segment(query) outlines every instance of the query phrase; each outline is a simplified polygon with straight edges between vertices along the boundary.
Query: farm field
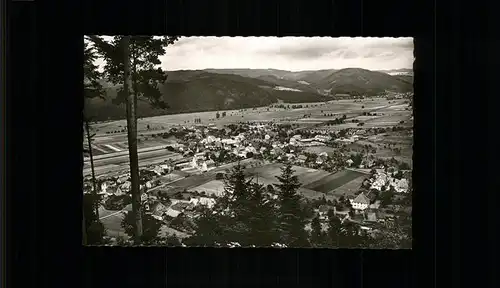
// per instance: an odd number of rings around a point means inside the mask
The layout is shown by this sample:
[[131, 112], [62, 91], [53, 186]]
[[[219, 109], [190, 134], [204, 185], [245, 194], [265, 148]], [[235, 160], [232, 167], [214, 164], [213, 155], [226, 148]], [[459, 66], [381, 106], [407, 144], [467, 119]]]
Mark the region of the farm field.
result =
[[158, 179], [162, 184], [171, 182], [185, 177], [185, 175], [181, 175], [181, 173], [177, 173], [182, 171], [175, 171], [173, 172], [168, 174], [160, 177]]
[[363, 182], [370, 175], [360, 175], [360, 176], [350, 181], [328, 193], [329, 195], [333, 195], [337, 197], [339, 197], [343, 195], [345, 196], [352, 195], [358, 190]]
[[188, 190], [193, 192], [195, 191], [200, 192], [204, 192], [208, 195], [210, 195], [221, 196], [223, 191], [224, 191], [224, 182], [220, 180], [213, 180]]
[[[97, 166], [108, 165], [112, 164], [117, 165], [126, 162], [128, 163], [129, 160], [129, 156], [127, 152], [126, 154], [120, 155], [114, 157], [110, 157], [101, 159], [94, 159], [94, 165]], [[158, 150], [143, 152], [138, 154], [139, 160], [142, 161], [154, 158], [161, 157], [168, 157], [166, 156], [172, 157], [179, 154], [171, 152], [165, 149], [160, 149], [162, 150]]]
[[312, 190], [304, 188], [300, 187], [302, 188], [299, 188], [299, 193], [308, 199], [319, 199], [323, 197], [327, 200], [333, 201], [334, 200], [339, 198], [334, 195], [332, 195], [326, 194]]
[[[250, 168], [246, 170], [247, 175], [255, 178], [258, 176], [258, 182], [266, 185], [279, 183], [276, 177], [281, 175], [281, 168], [284, 164], [274, 163], [267, 165], [263, 166], [254, 168]], [[308, 168], [297, 166], [293, 166], [293, 170], [295, 171], [294, 175], [298, 176], [298, 181], [304, 185], [312, 182], [322, 178], [330, 174], [329, 172]]]
[[379, 117], [383, 117], [381, 116], [358, 116], [353, 118], [354, 120], [358, 120], [362, 122], [364, 122], [370, 120], [375, 119]]
[[[129, 169], [129, 160], [128, 155], [125, 155], [117, 157], [109, 158], [94, 161], [96, 175], [111, 173]], [[170, 152], [165, 149], [160, 151], [152, 151], [145, 154], [139, 154], [139, 166], [142, 167], [154, 164], [158, 164], [170, 159], [171, 160], [182, 158], [180, 154]], [[91, 174], [90, 164], [85, 161], [83, 169], [83, 176]]]
[[336, 148], [325, 146], [316, 146], [312, 147], [309, 147], [305, 148], [305, 151], [309, 153], [318, 154], [325, 152], [330, 155], [332, 153], [336, 150]]
[[[146, 149], [152, 149], [171, 144], [172, 140], [159, 138], [152, 138], [147, 135], [160, 133], [162, 129], [174, 125], [192, 125], [192, 118], [202, 118], [202, 124], [212, 123], [217, 126], [242, 121], [265, 121], [272, 120], [284, 123], [300, 123], [305, 127], [323, 121], [337, 117], [344, 114], [348, 117], [355, 117], [364, 111], [386, 111], [386, 115], [366, 120], [364, 128], [372, 127], [388, 126], [396, 124], [403, 120], [408, 122], [410, 111], [402, 111], [390, 110], [387, 105], [397, 105], [401, 106], [404, 100], [390, 102], [383, 98], [376, 98], [359, 101], [351, 100], [340, 100], [317, 103], [301, 103], [309, 108], [284, 110], [286, 109], [263, 107], [252, 109], [226, 111], [226, 118], [214, 119], [215, 111], [160, 116], [138, 119], [138, 132], [140, 140], [138, 146], [139, 151]], [[111, 155], [124, 155], [107, 159], [102, 159], [100, 163], [96, 161], [96, 171], [100, 174], [127, 169], [128, 157], [127, 137], [126, 133], [110, 135], [102, 133], [118, 130], [126, 125], [126, 120], [121, 120], [94, 124], [93, 128], [99, 129], [93, 145], [93, 152], [97, 159]], [[160, 163], [168, 159], [179, 157], [167, 154], [166, 150], [142, 152], [139, 156], [141, 166]], [[280, 170], [272, 171], [271, 166], [258, 172], [262, 182], [268, 177], [270, 182], [275, 182], [275, 176], [282, 172]], [[346, 123], [340, 125], [315, 127], [313, 128], [335, 131], [347, 128], [356, 128], [358, 123]], [[330, 152], [334, 149], [326, 147], [308, 147], [312, 153]], [[395, 138], [389, 138], [394, 142], [412, 141], [410, 136], [407, 140]], [[88, 163], [84, 163], [84, 175], [89, 174], [90, 170]], [[301, 182], [307, 185], [310, 181], [301, 178]], [[402, 157], [412, 157], [407, 153], [402, 153]], [[155, 130], [145, 131], [148, 125]], [[303, 118], [306, 113], [312, 118]], [[325, 118], [324, 114], [334, 114]], [[298, 175], [301, 168], [296, 167]], [[392, 151], [380, 151], [384, 154]]]
[[404, 121], [405, 121], [409, 120], [410, 116], [410, 112], [406, 113], [402, 112], [398, 112], [390, 115], [385, 115], [372, 119], [365, 121], [365, 125], [371, 124], [374, 125], [384, 124], [391, 123], [391, 125], [397, 124], [398, 123], [403, 120]]
[[318, 129], [330, 131], [337, 131], [350, 128], [359, 128], [359, 126], [357, 126], [357, 123], [347, 122], [343, 124], [334, 125], [330, 126], [328, 125], [324, 125], [316, 127], [316, 129]]
[[327, 193], [355, 179], [361, 176], [364, 176], [365, 174], [358, 172], [350, 170], [344, 170], [333, 174], [329, 175], [309, 184], [304, 187], [305, 188], [324, 193]]
[[159, 190], [163, 190], [166, 191], [170, 194], [174, 194], [178, 192], [181, 192], [185, 190], [192, 190], [193, 188], [204, 184], [215, 179], [215, 175], [212, 173], [206, 173], [202, 174], [199, 174], [184, 178], [169, 185]]
[[[213, 194], [220, 194], [224, 188], [224, 183], [220, 180], [215, 180], [214, 175], [213, 178], [205, 176], [198, 175], [176, 182], [178, 187], [173, 187], [173, 189], [178, 192], [181, 187], [186, 188], [190, 191], [204, 192], [210, 195]], [[281, 168], [284, 165], [277, 163], [256, 167], [248, 168], [247, 167], [246, 172], [247, 177], [253, 177], [254, 182], [257, 182], [265, 186], [279, 183], [277, 176], [281, 175]], [[300, 183], [304, 185], [319, 180], [331, 174], [328, 172], [296, 166], [294, 166], [295, 173], [298, 177]], [[305, 192], [304, 196], [311, 198], [316, 198], [321, 197], [325, 194], [315, 191], [303, 188], [299, 191]]]
[[[117, 136], [114, 136], [114, 138], [107, 137], [101, 140], [101, 137], [97, 137], [92, 145], [93, 150], [92, 151], [94, 156], [97, 156], [107, 154], [112, 154], [121, 152], [127, 154], [128, 152], [128, 143], [126, 137], [125, 138]], [[150, 148], [159, 147], [163, 147], [172, 144], [172, 140], [157, 138], [145, 140], [139, 137], [138, 146], [138, 151]], [[84, 146], [86, 148], [89, 146], [85, 143]]]
[[[142, 118], [138, 120], [138, 133], [150, 134], [158, 133], [172, 126], [181, 125], [192, 125], [195, 118], [200, 118], [203, 125], [211, 123], [217, 126], [220, 126], [241, 121], [294, 120], [302, 119], [305, 114], [311, 114], [311, 118], [316, 118], [323, 119], [325, 113], [352, 116], [367, 110], [374, 109], [380, 109], [391, 104], [384, 98], [373, 98], [363, 100], [359, 102], [353, 102], [356, 100], [338, 100], [326, 102], [312, 103], [304, 103], [284, 104], [287, 105], [299, 105], [308, 106], [308, 108], [294, 109], [287, 110], [280, 108], [276, 108], [260, 107], [255, 109], [251, 108], [243, 110], [226, 110], [226, 117], [215, 119], [216, 111], [199, 112], [157, 116], [146, 118]], [[126, 120], [115, 121], [96, 123], [91, 126], [98, 129], [97, 134], [106, 136], [106, 141], [114, 141], [117, 139], [124, 139], [119, 141], [126, 141], [126, 133], [110, 135], [104, 133], [123, 129], [126, 125]], [[405, 100], [394, 101], [394, 105], [401, 105]], [[146, 131], [148, 124], [152, 130], [157, 128], [157, 131]]]
[[411, 136], [405, 135], [391, 135], [384, 137], [381, 142], [384, 143], [399, 144], [403, 145], [407, 145], [411, 146], [413, 144], [413, 140]]

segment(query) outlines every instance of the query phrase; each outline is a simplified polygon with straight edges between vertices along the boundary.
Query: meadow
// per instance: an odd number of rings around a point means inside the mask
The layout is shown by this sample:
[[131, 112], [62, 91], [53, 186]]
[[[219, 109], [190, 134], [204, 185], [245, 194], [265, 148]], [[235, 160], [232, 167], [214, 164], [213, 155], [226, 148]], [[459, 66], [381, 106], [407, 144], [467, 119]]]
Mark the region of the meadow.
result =
[[[372, 98], [354, 102], [356, 100], [338, 100], [326, 102], [312, 103], [304, 103], [284, 104], [287, 105], [301, 105], [305, 108], [291, 109], [268, 107], [249, 108], [241, 110], [233, 110], [219, 111], [220, 113], [225, 112], [225, 117], [216, 118], [217, 111], [212, 111], [166, 115], [143, 118], [138, 119], [138, 133], [143, 133], [148, 131], [147, 127], [158, 132], [159, 133], [173, 126], [184, 125], [190, 126], [194, 124], [194, 119], [197, 118], [201, 119], [201, 124], [214, 124], [216, 127], [238, 122], [255, 121], [297, 121], [312, 118], [320, 122], [344, 115], [349, 116], [354, 116], [367, 110], [380, 108], [389, 105], [389, 101], [384, 98]], [[124, 129], [126, 125], [126, 120], [118, 120], [96, 123], [91, 126], [97, 130], [97, 135], [104, 135], [113, 137], [119, 135], [126, 137], [126, 133], [116, 134], [112, 136], [105, 133]], [[332, 116], [323, 116], [326, 114], [332, 114]], [[154, 131], [150, 131], [146, 133], [155, 133]], [[306, 118], [303, 115], [311, 115]]]

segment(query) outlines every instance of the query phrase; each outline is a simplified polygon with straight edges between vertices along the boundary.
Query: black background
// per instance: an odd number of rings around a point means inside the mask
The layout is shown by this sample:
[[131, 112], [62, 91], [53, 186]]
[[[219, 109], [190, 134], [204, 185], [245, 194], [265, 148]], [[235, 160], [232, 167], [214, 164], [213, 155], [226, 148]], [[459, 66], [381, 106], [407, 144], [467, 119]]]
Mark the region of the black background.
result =
[[[499, 191], [494, 166], [498, 149], [492, 134], [496, 126], [496, 94], [499, 42], [493, 36], [493, 8], [486, 5], [477, 8], [442, 1], [437, 7], [433, 1], [281, 1], [204, 1], [170, 0], [133, 3], [129, 1], [76, 1], [42, 1], [9, 3], [8, 73], [6, 123], [6, 199], [7, 227], [5, 232], [7, 269], [6, 287], [173, 287], [177, 286], [252, 287], [296, 286], [313, 287], [433, 287], [437, 284], [454, 287], [478, 285], [484, 281], [493, 281], [496, 274], [488, 265], [495, 259], [494, 213], [488, 214], [488, 209], [498, 205], [491, 191]], [[81, 247], [82, 119], [82, 55], [84, 34], [137, 34], [205, 36], [330, 36], [415, 37], [415, 53], [414, 212], [414, 249], [410, 251], [366, 250], [146, 248]], [[473, 264], [464, 271], [462, 264]]]

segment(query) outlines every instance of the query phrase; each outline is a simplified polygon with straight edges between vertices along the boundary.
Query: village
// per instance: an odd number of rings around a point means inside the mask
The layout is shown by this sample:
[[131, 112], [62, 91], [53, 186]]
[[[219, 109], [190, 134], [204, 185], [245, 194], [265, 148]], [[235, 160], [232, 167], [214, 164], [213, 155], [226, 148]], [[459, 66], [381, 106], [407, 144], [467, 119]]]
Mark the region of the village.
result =
[[[201, 206], [211, 207], [224, 192], [224, 174], [233, 166], [239, 164], [244, 166], [247, 177], [268, 187], [267, 192], [273, 194], [273, 187], [284, 163], [291, 163], [302, 185], [299, 190], [305, 200], [303, 204], [310, 212], [311, 219], [318, 215], [325, 226], [329, 209], [343, 222], [349, 221], [376, 239], [397, 217], [407, 217], [411, 220], [412, 162], [411, 157], [413, 128], [412, 119], [378, 127], [358, 124], [369, 117], [365, 111], [359, 116], [353, 117], [340, 114], [332, 121], [306, 125], [294, 122], [270, 121], [252, 121], [231, 123], [226, 125], [204, 124], [195, 119], [192, 125], [183, 123], [157, 133], [148, 134], [147, 141], [157, 139], [166, 141], [165, 150], [175, 156], [160, 162], [144, 163], [140, 169], [140, 184], [142, 206], [149, 215], [162, 222], [162, 233], [172, 234], [181, 239], [190, 237], [196, 229], [194, 223]], [[130, 180], [126, 170], [103, 173], [97, 177], [101, 205], [99, 214], [110, 238], [127, 237], [120, 225], [124, 211], [131, 211]], [[94, 186], [88, 174], [84, 179], [84, 193], [91, 193]], [[304, 229], [310, 229], [310, 223]]]

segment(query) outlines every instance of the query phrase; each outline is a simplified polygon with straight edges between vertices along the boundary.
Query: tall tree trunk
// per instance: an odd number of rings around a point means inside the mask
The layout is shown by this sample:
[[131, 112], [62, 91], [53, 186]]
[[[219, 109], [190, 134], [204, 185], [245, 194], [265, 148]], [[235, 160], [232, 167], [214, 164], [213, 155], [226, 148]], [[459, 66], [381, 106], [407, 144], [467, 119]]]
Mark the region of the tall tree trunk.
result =
[[91, 166], [92, 177], [93, 185], [93, 189], [94, 207], [95, 211], [96, 219], [99, 220], [99, 208], [97, 190], [97, 182], [96, 182], [94, 166], [93, 157], [92, 151], [91, 138], [88, 119], [84, 119], [85, 123], [87, 135], [88, 144], [89, 148], [89, 154]]
[[85, 217], [83, 209], [82, 210], [82, 239], [83, 245], [87, 245], [87, 235], [86, 226]]
[[127, 100], [127, 127], [129, 154], [131, 181], [132, 207], [132, 213], [134, 214], [135, 222], [135, 227], [134, 240], [135, 244], [140, 244], [142, 233], [141, 200], [139, 185], [139, 172], [137, 146], [137, 119], [136, 114], [137, 100], [134, 93], [130, 93], [131, 79], [129, 50], [130, 36], [125, 36], [122, 43], [124, 51], [124, 90]]

